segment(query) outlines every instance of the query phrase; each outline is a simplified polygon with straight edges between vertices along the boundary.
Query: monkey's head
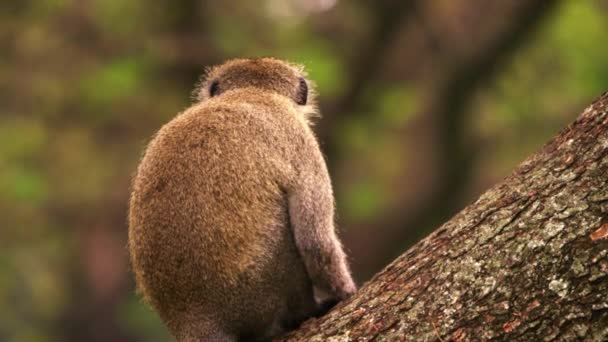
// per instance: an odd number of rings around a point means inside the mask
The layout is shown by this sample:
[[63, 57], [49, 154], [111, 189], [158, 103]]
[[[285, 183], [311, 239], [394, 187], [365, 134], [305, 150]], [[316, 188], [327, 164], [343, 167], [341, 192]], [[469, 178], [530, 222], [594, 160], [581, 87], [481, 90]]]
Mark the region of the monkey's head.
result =
[[316, 113], [316, 105], [314, 95], [314, 84], [308, 80], [303, 66], [294, 64], [274, 58], [258, 58], [256, 59], [234, 59], [209, 69], [196, 91], [196, 97], [198, 101], [204, 101], [210, 98], [217, 97], [232, 90], [247, 88], [255, 88], [276, 93], [287, 97], [298, 107], [298, 111], [307, 116]]

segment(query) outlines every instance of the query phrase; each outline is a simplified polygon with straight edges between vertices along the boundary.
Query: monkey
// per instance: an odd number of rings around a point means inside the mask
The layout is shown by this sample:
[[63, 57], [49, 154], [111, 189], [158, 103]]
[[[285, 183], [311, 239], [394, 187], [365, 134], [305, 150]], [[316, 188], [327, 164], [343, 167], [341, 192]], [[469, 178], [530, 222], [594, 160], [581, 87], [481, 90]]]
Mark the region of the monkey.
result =
[[129, 206], [128, 248], [137, 287], [142, 296], [158, 313], [161, 319], [178, 341], [219, 341], [268, 340], [295, 328], [306, 319], [324, 314], [333, 304], [351, 297], [356, 290], [345, 253], [336, 232], [333, 191], [325, 160], [311, 126], [318, 113], [314, 85], [307, 77], [303, 66], [270, 57], [249, 59], [234, 59], [209, 69], [196, 90], [195, 103], [161, 127], [148, 145], [133, 178]]

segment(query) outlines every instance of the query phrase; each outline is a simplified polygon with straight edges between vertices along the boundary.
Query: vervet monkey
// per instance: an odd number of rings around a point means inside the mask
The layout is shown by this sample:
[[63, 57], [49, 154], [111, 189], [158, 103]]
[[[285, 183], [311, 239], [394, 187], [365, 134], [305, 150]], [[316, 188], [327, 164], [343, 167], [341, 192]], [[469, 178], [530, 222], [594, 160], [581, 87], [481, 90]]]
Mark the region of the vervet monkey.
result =
[[310, 126], [310, 118], [317, 113], [311, 83], [300, 66], [272, 58], [231, 60], [210, 70], [200, 86], [196, 103], [163, 126], [148, 145], [133, 181], [129, 215], [129, 248], [132, 266], [139, 289], [179, 341], [215, 341], [264, 340], [294, 328], [305, 319], [323, 313], [322, 304], [313, 292], [325, 293], [329, 303], [346, 299], [357, 290], [347, 264], [346, 256], [336, 235], [334, 221], [334, 201], [330, 179], [324, 159]]

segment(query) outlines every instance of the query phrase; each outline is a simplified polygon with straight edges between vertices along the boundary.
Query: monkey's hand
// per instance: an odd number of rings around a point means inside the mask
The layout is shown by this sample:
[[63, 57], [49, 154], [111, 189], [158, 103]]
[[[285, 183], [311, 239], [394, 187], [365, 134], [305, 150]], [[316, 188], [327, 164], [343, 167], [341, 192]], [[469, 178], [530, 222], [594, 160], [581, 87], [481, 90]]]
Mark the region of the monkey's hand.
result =
[[[338, 298], [337, 296], [328, 294], [316, 288], [315, 289], [315, 298], [317, 298], [317, 309], [314, 315], [316, 317], [320, 317], [324, 315], [328, 312], [342, 300], [348, 297]], [[355, 291], [353, 290], [348, 296], [352, 295]]]
[[330, 263], [335, 264], [326, 271], [332, 272], [330, 287], [331, 293], [339, 300], [344, 300], [352, 296], [356, 292], [357, 288], [348, 268], [348, 265], [346, 261], [346, 257], [343, 252], [340, 244], [337, 241], [336, 247], [337, 249], [333, 252], [337, 254]]

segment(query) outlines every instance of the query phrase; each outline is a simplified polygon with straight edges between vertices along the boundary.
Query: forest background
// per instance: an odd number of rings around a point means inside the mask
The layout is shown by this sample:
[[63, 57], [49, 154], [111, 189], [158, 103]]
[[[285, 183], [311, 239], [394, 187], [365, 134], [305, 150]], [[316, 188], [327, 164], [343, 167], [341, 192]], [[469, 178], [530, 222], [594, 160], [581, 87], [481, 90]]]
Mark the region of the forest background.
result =
[[421, 1], [268, 0], [196, 1], [45, 0], [0, 2], [0, 341], [164, 341], [170, 338], [154, 312], [147, 308], [135, 294], [126, 248], [126, 218], [130, 179], [147, 142], [157, 129], [192, 103], [191, 91], [206, 67], [234, 57], [274, 56], [305, 64], [318, 87], [322, 117], [315, 126], [332, 175], [338, 208], [338, 222], [356, 279], [362, 283], [500, 179], [568, 123], [595, 98], [608, 89], [608, 0], [519, 1], [449, 0]]

